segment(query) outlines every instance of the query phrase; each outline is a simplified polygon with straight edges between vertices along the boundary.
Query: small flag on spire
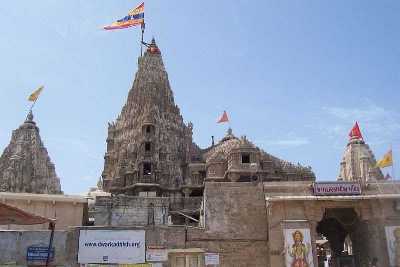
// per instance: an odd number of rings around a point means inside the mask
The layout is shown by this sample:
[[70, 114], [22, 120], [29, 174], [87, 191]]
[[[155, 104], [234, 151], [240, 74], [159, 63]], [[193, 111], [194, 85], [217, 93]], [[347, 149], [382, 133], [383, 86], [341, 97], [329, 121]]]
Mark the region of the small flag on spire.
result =
[[111, 30], [128, 28], [133, 26], [142, 25], [144, 24], [144, 2], [137, 6], [136, 8], [132, 9], [128, 12], [128, 15], [121, 19], [116, 21], [109, 25], [102, 27], [106, 30]]
[[358, 139], [362, 139], [363, 141], [363, 136], [362, 136], [359, 126], [357, 121], [351, 130], [349, 134], [350, 139], [356, 138]]
[[217, 120], [217, 123], [220, 123], [229, 122], [229, 119], [226, 111], [224, 111], [220, 118]]
[[391, 166], [393, 165], [393, 161], [392, 150], [389, 150], [383, 157], [383, 158], [378, 161], [377, 160], [376, 167], [384, 168], [385, 167]]
[[38, 98], [40, 94], [44, 87], [45, 86], [41, 86], [33, 92], [28, 98], [28, 101], [35, 102]]

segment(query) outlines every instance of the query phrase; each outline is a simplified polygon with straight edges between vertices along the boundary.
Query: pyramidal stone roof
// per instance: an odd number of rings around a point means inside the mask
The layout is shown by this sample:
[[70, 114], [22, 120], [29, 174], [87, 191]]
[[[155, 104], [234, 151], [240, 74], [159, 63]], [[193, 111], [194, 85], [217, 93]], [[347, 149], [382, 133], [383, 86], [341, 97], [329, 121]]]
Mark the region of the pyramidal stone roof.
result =
[[152, 184], [166, 188], [179, 188], [183, 183], [183, 177], [190, 159], [192, 150], [197, 147], [192, 142], [192, 132], [193, 124], [184, 124], [179, 108], [175, 103], [173, 94], [163, 62], [161, 53], [153, 39], [144, 55], [139, 58], [138, 67], [132, 87], [129, 91], [127, 101], [115, 122], [109, 123], [107, 143], [107, 150], [105, 157], [104, 169], [102, 174], [104, 191], [123, 192], [141, 184]]
[[32, 112], [29, 113], [25, 121], [18, 129], [13, 131], [10, 143], [5, 149], [0, 158], [0, 191], [7, 192], [23, 192], [32, 193], [55, 194], [62, 194], [60, 182], [55, 171], [55, 167], [48, 154], [47, 150], [44, 146], [39, 133], [39, 129], [34, 121]]

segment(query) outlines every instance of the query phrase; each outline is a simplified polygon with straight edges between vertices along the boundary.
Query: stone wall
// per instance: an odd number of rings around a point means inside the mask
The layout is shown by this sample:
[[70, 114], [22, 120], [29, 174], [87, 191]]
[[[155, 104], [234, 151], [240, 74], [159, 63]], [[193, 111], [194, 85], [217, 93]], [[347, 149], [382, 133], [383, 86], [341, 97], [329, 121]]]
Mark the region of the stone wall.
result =
[[396, 225], [400, 225], [400, 215], [393, 209], [394, 205], [394, 200], [374, 200], [352, 201], [324, 201], [320, 200], [316, 201], [286, 201], [269, 203], [269, 233], [270, 239], [275, 241], [270, 243], [269, 251], [271, 259], [271, 266], [278, 267], [284, 267], [284, 240], [283, 231], [287, 224], [290, 223], [290, 228], [310, 228], [315, 267], [317, 260], [315, 241], [318, 239], [317, 230], [318, 223], [323, 219], [324, 213], [327, 209], [354, 209], [358, 216], [357, 221], [354, 226], [346, 225], [355, 229], [350, 233], [353, 244], [353, 251], [356, 261], [360, 264], [366, 264], [376, 256], [379, 260], [379, 266], [389, 266], [388, 259], [388, 249], [386, 243], [385, 226]]
[[206, 251], [212, 252], [216, 252], [220, 254], [220, 267], [255, 267], [268, 266], [269, 258], [268, 254], [267, 217], [263, 191], [262, 186], [254, 183], [206, 183], [205, 188], [205, 229], [188, 229], [188, 247], [193, 247], [202, 248]]
[[120, 196], [112, 198], [108, 196], [101, 196], [96, 198], [95, 210], [94, 214], [95, 220], [95, 225], [102, 226], [100, 225], [107, 226], [136, 225], [149, 225], [147, 224], [164, 225], [168, 223], [169, 198], [153, 197], [142, 197]]
[[[26, 256], [28, 247], [34, 245], [39, 245], [48, 246], [50, 235], [50, 231], [0, 231], [0, 265], [2, 266], [8, 264], [15, 266], [27, 266]], [[66, 247], [67, 231], [55, 231], [54, 239], [55, 257], [54, 265], [60, 266], [64, 266], [68, 260], [67, 256], [64, 252], [68, 249]]]

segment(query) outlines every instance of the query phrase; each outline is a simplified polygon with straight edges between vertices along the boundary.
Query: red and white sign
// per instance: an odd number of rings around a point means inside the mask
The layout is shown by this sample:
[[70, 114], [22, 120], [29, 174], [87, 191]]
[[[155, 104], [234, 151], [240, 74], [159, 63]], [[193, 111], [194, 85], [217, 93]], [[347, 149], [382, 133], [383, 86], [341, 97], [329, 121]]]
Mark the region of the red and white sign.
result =
[[317, 195], [360, 195], [361, 193], [361, 186], [359, 183], [355, 182], [319, 182], [313, 184], [314, 194]]

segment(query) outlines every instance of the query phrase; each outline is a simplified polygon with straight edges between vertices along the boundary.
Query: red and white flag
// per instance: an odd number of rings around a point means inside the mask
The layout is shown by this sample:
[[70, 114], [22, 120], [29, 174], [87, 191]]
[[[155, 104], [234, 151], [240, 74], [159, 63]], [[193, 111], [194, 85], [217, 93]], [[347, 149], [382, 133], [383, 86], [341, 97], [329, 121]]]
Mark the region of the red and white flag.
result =
[[224, 111], [220, 118], [217, 120], [217, 123], [220, 123], [229, 122], [229, 119], [226, 111]]
[[355, 138], [362, 139], [363, 141], [363, 137], [360, 130], [358, 123], [357, 124], [357, 121], [351, 130], [349, 134], [350, 139]]

